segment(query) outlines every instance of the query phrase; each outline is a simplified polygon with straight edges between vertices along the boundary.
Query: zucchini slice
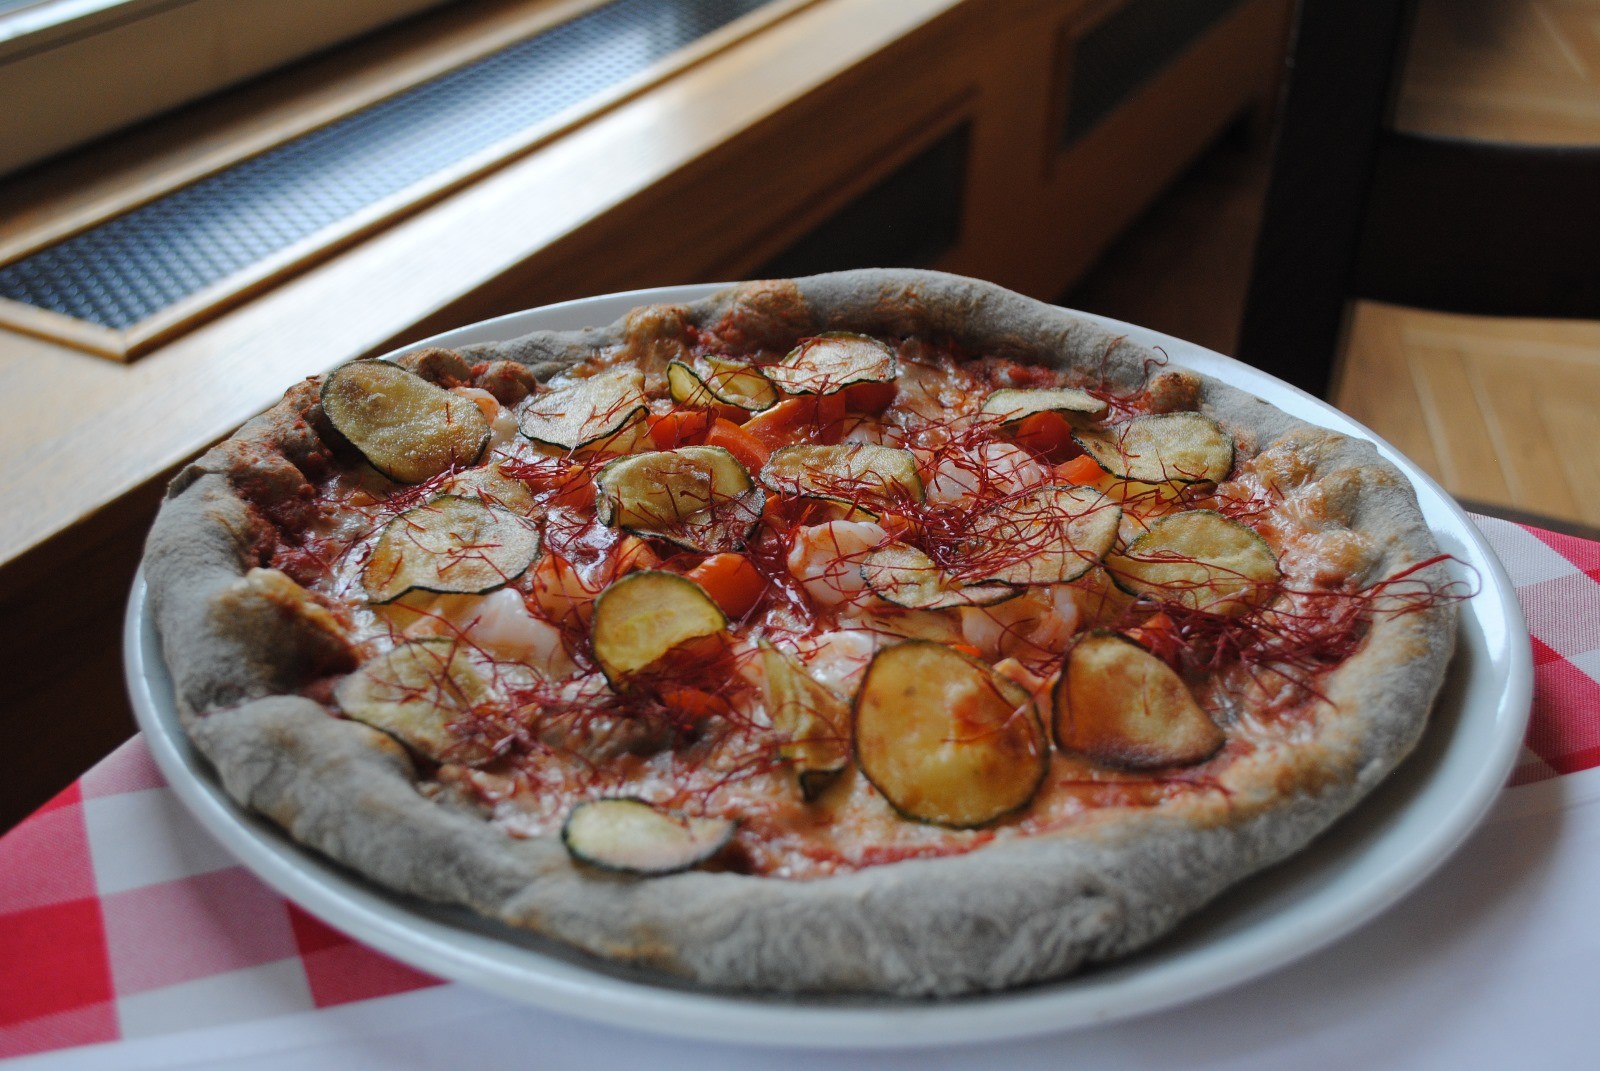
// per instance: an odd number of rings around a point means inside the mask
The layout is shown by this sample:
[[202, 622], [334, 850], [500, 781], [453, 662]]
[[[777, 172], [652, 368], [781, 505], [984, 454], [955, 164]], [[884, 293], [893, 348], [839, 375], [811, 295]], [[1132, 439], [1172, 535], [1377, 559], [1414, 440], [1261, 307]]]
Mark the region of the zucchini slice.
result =
[[607, 464], [597, 476], [597, 516], [601, 523], [643, 535], [659, 537], [692, 549], [712, 553], [742, 549], [759, 522], [766, 494], [754, 482], [745, 468], [726, 448], [707, 446], [692, 446], [623, 456]]
[[768, 712], [774, 729], [787, 739], [778, 749], [778, 758], [794, 769], [804, 800], [813, 800], [833, 782], [849, 763], [848, 728], [850, 717], [848, 704], [813, 678], [793, 659], [763, 639], [759, 643], [765, 683]]
[[519, 418], [519, 427], [524, 435], [535, 441], [571, 450], [597, 443], [614, 435], [645, 413], [647, 404], [642, 373], [636, 369], [614, 368], [531, 398]]
[[505, 509], [489, 506], [480, 497], [442, 494], [393, 518], [382, 530], [362, 574], [362, 586], [372, 602], [386, 603], [413, 589], [444, 593], [474, 594], [491, 591], [522, 575], [540, 554], [540, 533], [533, 523]]
[[490, 695], [489, 681], [474, 664], [466, 646], [450, 638], [436, 637], [406, 642], [367, 662], [335, 686], [333, 696], [341, 710], [350, 718], [388, 733], [415, 751], [433, 760], [471, 764], [492, 758], [492, 741], [454, 731], [453, 726]]
[[1107, 558], [1106, 564], [1113, 581], [1126, 592], [1213, 613], [1235, 616], [1271, 598], [1281, 577], [1275, 554], [1261, 534], [1212, 510], [1190, 510], [1157, 519], [1123, 551]]
[[1225, 742], [1225, 734], [1200, 707], [1180, 677], [1167, 664], [1127, 638], [1111, 632], [1097, 631], [1083, 635], [1071, 648], [1053, 694], [1054, 737], [1059, 748], [1079, 753], [1100, 764], [1131, 769], [1192, 765], [1211, 757]]
[[757, 367], [713, 357], [703, 357], [691, 364], [683, 361], [669, 362], [667, 373], [670, 395], [676, 403], [700, 407], [721, 403], [756, 412], [770, 408], [780, 400], [780, 395], [770, 379]]
[[979, 410], [983, 416], [997, 420], [1004, 424], [1015, 423], [1039, 412], [1056, 412], [1077, 424], [1098, 419], [1107, 411], [1107, 404], [1082, 390], [1070, 388], [1030, 389], [1003, 388], [986, 395]]
[[1102, 560], [1116, 542], [1122, 514], [1121, 507], [1097, 489], [1088, 486], [1062, 485], [1039, 488], [1015, 500], [1005, 501], [973, 517], [968, 555], [960, 570], [964, 579], [1015, 585], [1064, 583], [1078, 578]]
[[873, 444], [856, 443], [829, 446], [803, 445], [780, 448], [772, 453], [760, 475], [761, 482], [772, 491], [792, 495], [827, 498], [853, 505], [888, 504], [907, 501], [924, 502], [925, 495], [915, 456], [910, 451]]
[[921, 550], [904, 543], [890, 543], [869, 553], [861, 565], [863, 579], [877, 595], [892, 604], [912, 609], [938, 610], [966, 606], [992, 605], [1016, 597], [1022, 589], [1010, 584], [996, 583], [980, 583], [964, 585], [952, 577]]
[[768, 379], [788, 394], [829, 395], [857, 383], [893, 381], [898, 374], [898, 364], [894, 350], [883, 342], [865, 335], [846, 332], [827, 332], [805, 340], [777, 364], [764, 369]]
[[536, 499], [525, 483], [505, 474], [496, 463], [465, 470], [450, 477], [440, 488], [441, 493], [480, 498], [486, 505], [502, 507], [513, 512], [527, 515], [536, 507]]
[[816, 525], [834, 521], [873, 522], [880, 520], [881, 514], [846, 500], [822, 496], [798, 496], [795, 501], [804, 508], [803, 524]]
[[1212, 419], [1194, 411], [1140, 416], [1117, 426], [1098, 431], [1074, 433], [1074, 439], [1107, 472], [1116, 477], [1149, 484], [1215, 482], [1225, 479], [1234, 467], [1235, 441]]
[[736, 825], [729, 819], [692, 817], [631, 798], [605, 798], [578, 804], [570, 811], [562, 829], [561, 838], [570, 855], [578, 861], [607, 870], [644, 876], [659, 876], [685, 871], [713, 857], [728, 844]]
[[993, 673], [987, 665], [939, 643], [915, 640], [882, 649], [874, 658], [856, 695], [853, 727], [857, 762], [866, 777], [901, 815], [914, 820], [958, 828], [982, 826], [1026, 805], [1038, 790], [1049, 766], [1049, 744], [1031, 696], [1017, 684]]
[[656, 570], [644, 570], [627, 574], [609, 585], [596, 597], [592, 622], [591, 641], [596, 660], [613, 687], [623, 684], [629, 676], [652, 664], [684, 642], [721, 633], [728, 626], [724, 613], [699, 585], [678, 574]]
[[385, 360], [359, 360], [336, 368], [324, 381], [320, 394], [321, 407], [332, 425], [382, 474], [400, 483], [418, 484], [451, 468], [462, 468], [475, 464], [492, 438], [490, 425], [475, 403]]

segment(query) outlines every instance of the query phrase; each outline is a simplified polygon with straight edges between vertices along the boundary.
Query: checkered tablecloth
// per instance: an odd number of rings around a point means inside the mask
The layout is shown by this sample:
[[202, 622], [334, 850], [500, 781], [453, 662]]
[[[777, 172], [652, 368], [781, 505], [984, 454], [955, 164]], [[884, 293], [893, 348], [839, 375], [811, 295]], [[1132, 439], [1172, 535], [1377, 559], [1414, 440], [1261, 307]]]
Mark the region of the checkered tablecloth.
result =
[[[165, 785], [140, 737], [133, 739], [0, 841], [0, 1057], [166, 1035], [359, 1003], [443, 984], [334, 932], [266, 888], [194, 824]], [[1600, 766], [1600, 545], [1486, 518], [1477, 521], [1512, 577], [1532, 633], [1536, 682], [1532, 723], [1511, 784], [1523, 786]]]

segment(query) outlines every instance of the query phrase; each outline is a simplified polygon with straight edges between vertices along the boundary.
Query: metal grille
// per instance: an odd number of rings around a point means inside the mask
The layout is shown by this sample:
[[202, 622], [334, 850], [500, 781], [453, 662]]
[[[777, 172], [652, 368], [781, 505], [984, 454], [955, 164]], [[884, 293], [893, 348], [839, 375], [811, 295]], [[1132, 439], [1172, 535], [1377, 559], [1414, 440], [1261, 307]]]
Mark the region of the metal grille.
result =
[[966, 167], [970, 138], [970, 123], [963, 123], [849, 203], [755, 273], [762, 277], [779, 278], [864, 267], [929, 267], [958, 242], [963, 211]]
[[1072, 60], [1067, 116], [1062, 131], [1062, 145], [1069, 145], [1095, 126], [1206, 31], [1241, 4], [1242, 0], [1132, 0], [1095, 26], [1078, 41]]
[[0, 296], [111, 328], [124, 329], [310, 236], [640, 72], [652, 64], [772, 0], [617, 0], [238, 164], [0, 269]]

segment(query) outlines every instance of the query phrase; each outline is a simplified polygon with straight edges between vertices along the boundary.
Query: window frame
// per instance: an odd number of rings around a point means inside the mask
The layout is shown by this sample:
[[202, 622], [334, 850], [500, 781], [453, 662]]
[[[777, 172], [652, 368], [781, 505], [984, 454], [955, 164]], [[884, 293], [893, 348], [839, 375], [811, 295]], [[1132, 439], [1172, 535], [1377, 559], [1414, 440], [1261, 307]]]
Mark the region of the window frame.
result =
[[220, 0], [47, 0], [0, 14], [0, 98], [12, 106], [0, 110], [0, 174], [4, 174], [366, 32], [453, 0]]

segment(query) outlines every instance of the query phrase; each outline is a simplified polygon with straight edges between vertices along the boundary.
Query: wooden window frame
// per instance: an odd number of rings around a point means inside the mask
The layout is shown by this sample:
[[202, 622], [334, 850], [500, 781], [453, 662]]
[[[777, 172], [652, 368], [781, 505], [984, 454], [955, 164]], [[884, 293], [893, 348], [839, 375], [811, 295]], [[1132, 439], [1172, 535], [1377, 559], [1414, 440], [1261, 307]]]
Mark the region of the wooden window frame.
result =
[[9, 103], [0, 113], [0, 174], [12, 171], [358, 35], [451, 0], [163, 0], [50, 0], [0, 15], [0, 99]]

